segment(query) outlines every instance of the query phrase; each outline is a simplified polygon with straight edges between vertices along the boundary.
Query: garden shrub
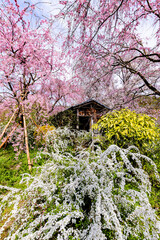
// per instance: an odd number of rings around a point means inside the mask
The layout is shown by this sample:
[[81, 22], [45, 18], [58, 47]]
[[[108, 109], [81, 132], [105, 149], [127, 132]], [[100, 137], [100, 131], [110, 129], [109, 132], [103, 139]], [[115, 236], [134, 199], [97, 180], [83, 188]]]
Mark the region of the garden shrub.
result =
[[77, 115], [74, 111], [70, 110], [68, 110], [60, 112], [55, 115], [49, 117], [49, 124], [51, 124], [55, 126], [56, 128], [60, 127], [64, 127], [65, 126], [70, 127], [76, 129], [77, 121]]
[[[149, 196], [151, 193], [151, 184], [149, 176], [142, 166], [142, 161], [145, 160], [152, 166], [154, 174], [158, 182], [160, 181], [154, 162], [149, 158], [139, 153], [137, 147], [130, 147], [126, 149], [122, 149], [115, 145], [111, 145], [108, 149], [103, 152], [98, 146], [95, 151], [89, 149], [85, 149], [79, 146], [77, 154], [66, 151], [72, 142], [72, 135], [76, 137], [76, 133], [66, 129], [56, 129], [55, 132], [59, 136], [55, 146], [55, 139], [51, 138], [56, 134], [50, 134], [51, 140], [47, 139], [45, 148], [37, 157], [47, 156], [48, 162], [38, 169], [35, 177], [28, 174], [23, 175], [22, 183], [27, 183], [27, 188], [22, 190], [13, 188], [9, 188], [0, 185], [0, 188], [7, 190], [9, 192], [1, 196], [1, 205], [0, 209], [2, 226], [0, 231], [0, 235], [7, 231], [6, 240], [16, 239], [31, 240], [41, 239], [46, 240], [54, 239], [61, 240], [75, 239], [98, 240], [114, 239], [119, 240], [143, 239], [152, 240], [158, 240], [160, 231], [160, 221], [151, 205], [149, 201]], [[67, 141], [62, 149], [62, 141], [68, 136]], [[10, 207], [10, 212], [5, 210]]]
[[52, 152], [50, 151], [62, 152], [60, 153], [67, 151], [71, 152], [75, 149], [78, 151], [84, 149], [82, 148], [87, 147], [91, 144], [92, 140], [92, 137], [91, 132], [82, 131], [78, 131], [73, 129], [72, 130], [66, 127], [62, 128], [59, 128], [51, 130], [53, 131], [48, 131], [46, 135], [46, 142], [45, 146], [47, 150], [47, 151]]
[[136, 145], [139, 149], [143, 150], [147, 148], [153, 144], [160, 136], [160, 132], [157, 126], [156, 125], [155, 119], [145, 114], [138, 114], [135, 112], [128, 109], [120, 109], [122, 110], [110, 112], [103, 116], [101, 118], [93, 127], [93, 129], [97, 129], [103, 134], [101, 135], [105, 135], [105, 140], [107, 144], [116, 144], [121, 147], [126, 147], [132, 145]]
[[45, 126], [40, 126], [36, 127], [35, 132], [34, 130], [34, 135], [36, 143], [39, 145], [40, 145], [44, 144], [46, 140], [46, 136], [48, 132], [52, 131], [52, 130], [56, 128], [53, 126], [47, 125], [43, 125]]

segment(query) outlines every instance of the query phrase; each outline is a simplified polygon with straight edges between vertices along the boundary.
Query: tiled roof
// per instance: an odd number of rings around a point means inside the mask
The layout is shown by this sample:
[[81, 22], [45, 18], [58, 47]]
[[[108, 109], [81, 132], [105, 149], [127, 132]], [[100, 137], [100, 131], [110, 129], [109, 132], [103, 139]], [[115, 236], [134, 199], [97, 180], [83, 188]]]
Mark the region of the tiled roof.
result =
[[87, 106], [87, 105], [92, 103], [97, 105], [102, 108], [110, 110], [110, 108], [93, 99], [88, 99], [88, 100], [81, 103], [73, 106], [65, 110], [75, 109], [80, 107]]

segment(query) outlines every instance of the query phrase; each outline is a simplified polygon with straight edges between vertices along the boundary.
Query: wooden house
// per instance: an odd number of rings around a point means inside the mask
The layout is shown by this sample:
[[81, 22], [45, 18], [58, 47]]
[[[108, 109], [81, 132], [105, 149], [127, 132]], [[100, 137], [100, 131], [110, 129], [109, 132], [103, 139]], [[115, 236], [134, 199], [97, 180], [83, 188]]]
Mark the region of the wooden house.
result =
[[98, 121], [102, 115], [103, 115], [109, 111], [110, 109], [106, 106], [102, 104], [95, 100], [91, 99], [88, 100], [80, 104], [78, 104], [69, 108], [66, 110], [64, 111], [69, 111], [69, 110], [73, 112], [76, 116], [77, 120], [76, 128], [80, 130], [83, 130], [90, 131], [92, 125]]

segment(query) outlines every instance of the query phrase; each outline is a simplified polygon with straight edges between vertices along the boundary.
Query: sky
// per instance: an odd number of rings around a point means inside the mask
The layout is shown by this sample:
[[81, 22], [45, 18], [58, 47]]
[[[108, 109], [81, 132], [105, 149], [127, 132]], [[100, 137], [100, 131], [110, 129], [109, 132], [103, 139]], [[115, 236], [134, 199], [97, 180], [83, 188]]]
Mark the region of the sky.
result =
[[[59, 11], [62, 5], [59, 4], [59, 0], [17, 0], [18, 6], [19, 4], [21, 8], [22, 6], [22, 8], [26, 6], [27, 4], [28, 3], [32, 5], [32, 4], [36, 4], [37, 9], [39, 10], [39, 15], [40, 13], [43, 14], [48, 14], [52, 13], [53, 14], [57, 14]], [[12, 0], [10, 1], [14, 3], [14, 0]], [[4, 0], [0, 0], [2, 1]]]
[[138, 33], [143, 40], [144, 38], [144, 43], [143, 41], [144, 46], [151, 47], [155, 47], [156, 43], [156, 41], [155, 37], [154, 37], [158, 28], [158, 23], [155, 27], [155, 25], [153, 25], [153, 22], [151, 18], [149, 19], [145, 19], [145, 21], [141, 23], [139, 27], [138, 28]]

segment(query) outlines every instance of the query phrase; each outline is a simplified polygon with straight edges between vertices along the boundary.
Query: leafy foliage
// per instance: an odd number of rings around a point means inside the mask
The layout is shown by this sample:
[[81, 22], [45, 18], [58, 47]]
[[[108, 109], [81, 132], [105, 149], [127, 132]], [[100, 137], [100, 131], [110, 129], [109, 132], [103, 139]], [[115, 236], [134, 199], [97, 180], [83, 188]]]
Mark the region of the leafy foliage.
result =
[[155, 140], [157, 140], [160, 135], [159, 131], [157, 127], [154, 119], [145, 114], [138, 114], [135, 112], [128, 109], [120, 109], [122, 110], [110, 112], [103, 116], [102, 117], [93, 127], [94, 129], [98, 128], [101, 132], [105, 134], [106, 141], [111, 144], [116, 144], [121, 147], [125, 147], [133, 144], [141, 149], [147, 147], [152, 144]]
[[157, 124], [160, 126], [160, 97], [154, 97], [145, 96], [141, 97], [138, 101], [139, 108], [143, 108], [143, 112], [151, 116], [155, 116]]
[[[27, 184], [27, 188], [22, 190], [8, 187], [0, 185], [6, 192], [1, 198], [1, 226], [0, 234], [6, 233], [6, 239], [47, 239], [45, 240], [54, 239], [89, 239], [95, 240], [112, 239], [124, 240], [139, 239], [159, 240], [160, 222], [149, 202], [149, 196], [151, 192], [151, 184], [148, 173], [142, 167], [142, 162], [146, 161], [152, 166], [154, 176], [160, 181], [155, 165], [151, 159], [139, 153], [138, 149], [134, 147], [130, 147], [127, 149], [122, 149], [114, 145], [110, 146], [106, 151], [102, 152], [99, 147], [94, 151], [79, 148], [78, 152], [70, 152], [66, 151], [76, 133], [66, 129], [53, 130], [51, 136], [59, 136], [55, 146], [48, 136], [45, 149], [40, 153], [39, 158], [43, 155], [47, 156], [48, 162], [41, 167], [41, 169], [37, 169], [37, 176], [32, 176], [24, 173], [22, 182]], [[68, 144], [63, 144], [67, 147], [62, 148], [63, 138], [68, 135]], [[59, 141], [62, 136], [62, 142]], [[8, 207], [11, 211], [7, 211]]]
[[62, 127], [66, 126], [76, 128], [77, 122], [77, 115], [71, 110], [66, 110], [68, 111], [63, 111], [58, 113], [58, 114], [51, 116], [50, 115], [49, 122], [56, 127]]
[[35, 139], [38, 145], [41, 145], [45, 143], [45, 139], [48, 132], [53, 130], [54, 129], [56, 128], [54, 126], [46, 125], [42, 125], [44, 126], [39, 126], [35, 129], [34, 134]]

